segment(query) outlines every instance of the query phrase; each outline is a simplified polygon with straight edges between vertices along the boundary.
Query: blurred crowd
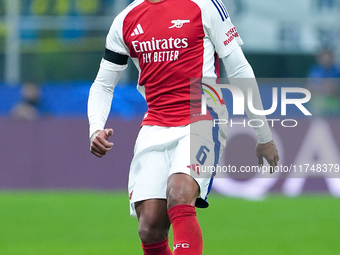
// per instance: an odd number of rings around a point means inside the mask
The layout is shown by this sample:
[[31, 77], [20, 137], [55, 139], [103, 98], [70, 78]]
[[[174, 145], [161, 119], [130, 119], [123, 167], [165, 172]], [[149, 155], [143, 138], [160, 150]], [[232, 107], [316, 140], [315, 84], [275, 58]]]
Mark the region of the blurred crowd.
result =
[[[314, 117], [331, 117], [340, 115], [340, 65], [336, 63], [332, 50], [326, 48], [320, 51], [315, 58], [315, 64], [310, 69], [308, 75], [306, 88], [312, 93], [312, 98], [309, 103], [308, 108], [312, 113]], [[20, 91], [20, 99], [12, 108], [10, 112], [10, 116], [16, 119], [25, 120], [34, 120], [42, 116], [48, 116], [50, 113], [53, 117], [53, 112], [49, 113], [47, 109], [53, 109], [57, 107], [48, 107], [48, 103], [53, 103], [48, 100], [54, 99], [54, 92], [50, 92], [49, 97], [44, 96], [42, 89], [38, 83], [30, 81], [24, 83]], [[113, 106], [113, 112], [124, 118], [131, 118], [136, 115], [137, 110], [132, 108], [143, 108], [142, 112], [145, 110], [144, 101], [133, 86], [118, 86], [115, 98], [116, 102]], [[87, 88], [82, 93], [82, 104], [86, 105], [87, 95]], [[66, 101], [71, 104], [69, 97]], [[73, 99], [76, 95], [70, 95]], [[77, 103], [76, 99], [73, 103]]]
[[21, 96], [20, 100], [12, 109], [10, 113], [11, 117], [15, 119], [22, 120], [34, 120], [41, 116], [42, 112], [40, 108], [41, 96], [41, 92], [39, 87], [36, 83], [32, 82], [26, 82], [28, 83], [24, 83], [20, 91], [21, 92]]
[[[121, 10], [129, 4], [132, 0], [70, 0], [20, 0], [20, 10], [22, 15], [48, 16], [55, 15], [59, 15], [63, 16], [68, 15], [115, 15]], [[5, 12], [5, 1], [1, 0], [0, 3], [0, 15], [3, 15]]]
[[310, 105], [313, 115], [320, 116], [332, 116], [340, 114], [340, 65], [335, 63], [334, 55], [331, 49], [322, 49], [319, 53], [316, 58], [316, 63], [311, 68], [308, 75], [308, 88], [312, 94], [312, 99]]

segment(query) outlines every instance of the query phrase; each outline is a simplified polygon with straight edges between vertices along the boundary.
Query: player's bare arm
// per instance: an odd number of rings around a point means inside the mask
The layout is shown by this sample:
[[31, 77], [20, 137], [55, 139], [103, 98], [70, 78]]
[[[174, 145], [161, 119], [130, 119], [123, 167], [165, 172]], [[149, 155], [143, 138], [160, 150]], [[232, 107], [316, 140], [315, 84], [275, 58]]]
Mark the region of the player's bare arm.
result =
[[107, 152], [111, 150], [114, 144], [113, 143], [108, 141], [108, 140], [113, 134], [113, 130], [111, 129], [106, 129], [102, 130], [99, 130], [97, 131], [91, 136], [90, 141], [91, 141], [90, 146], [90, 151], [96, 156], [100, 158], [104, 156]]

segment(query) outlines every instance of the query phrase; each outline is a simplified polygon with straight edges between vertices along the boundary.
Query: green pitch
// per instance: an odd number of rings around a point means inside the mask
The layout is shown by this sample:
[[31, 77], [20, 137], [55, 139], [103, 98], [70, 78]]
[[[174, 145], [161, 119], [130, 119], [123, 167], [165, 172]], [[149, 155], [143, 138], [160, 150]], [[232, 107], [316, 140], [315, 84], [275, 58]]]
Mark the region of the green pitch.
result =
[[[18, 192], [12, 193], [0, 192], [0, 255], [7, 255], [79, 255], [110, 255], [114, 254], [125, 255], [142, 255], [140, 244], [137, 233], [137, 220], [129, 216], [127, 195], [122, 193], [55, 192], [31, 193]], [[198, 217], [201, 224], [204, 240], [204, 254], [211, 255], [237, 254], [264, 255], [301, 255], [340, 254], [340, 244], [339, 240], [340, 226], [340, 201], [326, 196], [321, 197], [307, 196], [292, 199], [279, 196], [272, 196], [262, 201], [250, 201], [226, 198], [218, 195], [212, 195], [209, 200], [211, 205], [209, 209], [198, 209]]]

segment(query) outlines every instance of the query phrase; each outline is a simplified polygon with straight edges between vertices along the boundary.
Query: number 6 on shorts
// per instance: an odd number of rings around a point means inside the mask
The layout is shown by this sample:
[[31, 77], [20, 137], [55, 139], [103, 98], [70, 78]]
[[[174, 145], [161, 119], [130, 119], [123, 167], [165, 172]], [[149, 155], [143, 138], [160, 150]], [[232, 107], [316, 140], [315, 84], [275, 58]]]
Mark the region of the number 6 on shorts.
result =
[[211, 152], [210, 151], [206, 146], [201, 146], [196, 156], [196, 160], [202, 165], [204, 165], [205, 162], [207, 158], [207, 153]]

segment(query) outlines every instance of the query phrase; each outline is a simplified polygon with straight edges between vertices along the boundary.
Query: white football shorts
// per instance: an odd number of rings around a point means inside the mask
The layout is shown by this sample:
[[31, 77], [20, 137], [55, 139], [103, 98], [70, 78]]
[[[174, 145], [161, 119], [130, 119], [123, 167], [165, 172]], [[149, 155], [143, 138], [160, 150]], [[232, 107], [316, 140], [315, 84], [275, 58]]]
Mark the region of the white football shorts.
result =
[[213, 121], [199, 121], [189, 125], [176, 127], [147, 126], [143, 126], [139, 133], [135, 144], [134, 153], [130, 168], [129, 181], [128, 187], [130, 198], [130, 212], [132, 216], [136, 216], [135, 205], [136, 202], [152, 199], [166, 199], [167, 181], [172, 174], [179, 173], [184, 173], [192, 176], [198, 184], [200, 189], [200, 194], [196, 201], [196, 206], [203, 208], [208, 207], [207, 196], [211, 188], [214, 173], [208, 171], [203, 174], [197, 171], [197, 166], [216, 166], [218, 163], [226, 142], [226, 125], [214, 125]]

